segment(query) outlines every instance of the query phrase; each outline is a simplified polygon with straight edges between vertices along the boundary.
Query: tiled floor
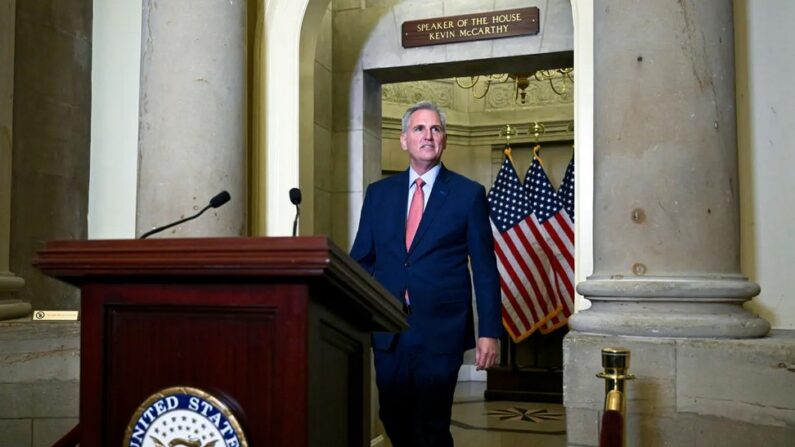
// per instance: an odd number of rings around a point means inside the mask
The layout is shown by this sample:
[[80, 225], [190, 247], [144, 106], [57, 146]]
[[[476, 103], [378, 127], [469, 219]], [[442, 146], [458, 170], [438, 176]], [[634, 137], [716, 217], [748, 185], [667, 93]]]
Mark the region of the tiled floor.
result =
[[484, 401], [485, 382], [462, 382], [457, 386], [451, 429], [457, 447], [497, 447], [501, 446], [520, 447], [562, 447], [566, 445], [565, 424], [565, 415], [563, 406], [559, 404], [533, 403], [528, 402]]

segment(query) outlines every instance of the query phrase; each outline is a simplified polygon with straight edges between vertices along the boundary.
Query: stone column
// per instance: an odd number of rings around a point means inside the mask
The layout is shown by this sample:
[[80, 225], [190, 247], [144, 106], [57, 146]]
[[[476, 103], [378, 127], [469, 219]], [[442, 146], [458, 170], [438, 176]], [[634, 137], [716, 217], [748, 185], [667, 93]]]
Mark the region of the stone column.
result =
[[233, 199], [221, 209], [209, 211], [199, 219], [160, 233], [162, 237], [209, 236], [239, 236], [245, 234], [246, 81], [246, 1], [186, 0], [160, 2], [145, 0], [143, 4], [142, 65], [141, 69], [138, 197], [136, 231], [140, 234], [150, 229], [193, 214], [208, 204], [210, 198], [222, 190], [228, 190]]
[[758, 337], [767, 334], [770, 324], [743, 309], [742, 304], [759, 293], [759, 287], [740, 274], [734, 50], [732, 0], [641, 2], [633, 0], [600, 0], [594, 6], [595, 129], [594, 134], [594, 274], [578, 286], [578, 291], [593, 303], [591, 308], [576, 314], [569, 320], [572, 330], [607, 334], [684, 337]]
[[19, 317], [26, 315], [30, 312], [31, 307], [29, 303], [16, 299], [3, 299], [3, 293], [16, 291], [24, 286], [24, 280], [10, 272], [9, 262], [10, 246], [12, 150], [14, 64], [15, 0], [1, 0], [0, 9], [7, 14], [0, 14], [0, 73], [0, 320]]

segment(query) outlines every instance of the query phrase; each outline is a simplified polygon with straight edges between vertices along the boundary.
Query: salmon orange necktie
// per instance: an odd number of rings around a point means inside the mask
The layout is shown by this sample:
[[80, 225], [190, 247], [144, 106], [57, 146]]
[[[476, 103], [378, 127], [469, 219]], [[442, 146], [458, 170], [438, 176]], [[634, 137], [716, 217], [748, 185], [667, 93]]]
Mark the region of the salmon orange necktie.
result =
[[415, 236], [422, 217], [424, 206], [424, 193], [422, 188], [425, 183], [422, 178], [417, 178], [415, 181], [415, 190], [410, 205], [407, 219], [405, 239], [407, 251], [409, 249]]
[[[406, 226], [405, 242], [407, 251], [408, 251], [416, 234], [419, 225], [422, 217], [424, 206], [424, 193], [422, 188], [425, 183], [422, 178], [417, 178], [415, 181], [415, 189], [409, 208]], [[404, 296], [406, 306], [410, 306], [410, 299], [407, 289]]]

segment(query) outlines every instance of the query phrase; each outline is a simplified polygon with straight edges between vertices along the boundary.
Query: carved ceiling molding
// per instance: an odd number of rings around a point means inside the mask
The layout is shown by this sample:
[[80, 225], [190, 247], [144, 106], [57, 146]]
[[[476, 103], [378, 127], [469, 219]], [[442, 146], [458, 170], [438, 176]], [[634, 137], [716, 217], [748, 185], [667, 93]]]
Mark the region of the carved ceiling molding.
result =
[[526, 95], [525, 104], [517, 103], [515, 83], [507, 83], [493, 84], [485, 98], [487, 111], [496, 111], [523, 110], [546, 106], [573, 104], [573, 89], [569, 87], [563, 95], [559, 95], [553, 91], [548, 80], [540, 81], [530, 77], [530, 84], [525, 90]]
[[434, 80], [430, 81], [423, 81], [389, 84], [382, 85], [382, 101], [389, 103], [409, 106], [423, 100], [429, 100], [434, 102], [440, 107], [448, 109], [457, 109], [455, 102], [454, 87], [451, 80]]
[[[469, 126], [448, 124], [447, 128], [448, 140], [448, 145], [469, 146], [500, 146], [505, 144], [505, 138], [500, 136], [500, 131], [505, 124]], [[572, 128], [572, 120], [538, 121], [545, 127], [545, 132], [536, 139], [529, 129], [531, 122], [509, 123], [518, 130], [518, 134], [511, 139], [511, 144], [525, 144], [565, 141], [573, 141], [574, 135]], [[382, 121], [382, 139], [399, 139], [401, 131], [401, 119], [384, 117]]]
[[[514, 82], [496, 83], [491, 85], [487, 94], [484, 99], [477, 99], [472, 96], [471, 91], [456, 86], [454, 79], [447, 79], [386, 84], [382, 85], [382, 101], [386, 103], [409, 106], [423, 100], [431, 100], [444, 109], [461, 111], [481, 109], [487, 111], [514, 111], [529, 110], [542, 107], [565, 105], [573, 105], [573, 88], [569, 85], [563, 95], [558, 95], [552, 88], [548, 80], [540, 80], [530, 77], [529, 86], [525, 89], [526, 95], [525, 103], [518, 102], [516, 95], [516, 88]], [[467, 93], [466, 97], [471, 105], [460, 104], [462, 95], [456, 95], [456, 89], [461, 90]], [[483, 105], [477, 107], [478, 102]], [[558, 85], [559, 91], [562, 86]]]

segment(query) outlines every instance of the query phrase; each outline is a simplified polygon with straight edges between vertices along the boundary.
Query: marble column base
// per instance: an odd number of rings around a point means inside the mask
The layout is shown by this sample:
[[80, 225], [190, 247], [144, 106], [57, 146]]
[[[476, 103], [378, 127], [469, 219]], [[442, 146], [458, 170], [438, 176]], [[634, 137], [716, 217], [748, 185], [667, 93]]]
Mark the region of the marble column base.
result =
[[0, 300], [0, 321], [14, 319], [24, 317], [31, 314], [31, 304], [20, 300]]
[[739, 275], [727, 275], [716, 277], [699, 277], [614, 279], [593, 277], [578, 285], [577, 291], [592, 302], [592, 308], [574, 314], [569, 321], [570, 327], [575, 331], [604, 334], [664, 337], [751, 338], [765, 336], [771, 328], [767, 321], [745, 310], [742, 304], [759, 293], [759, 286]]
[[25, 282], [24, 279], [9, 272], [4, 272], [0, 271], [0, 292], [9, 292], [18, 290], [24, 287]]

